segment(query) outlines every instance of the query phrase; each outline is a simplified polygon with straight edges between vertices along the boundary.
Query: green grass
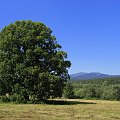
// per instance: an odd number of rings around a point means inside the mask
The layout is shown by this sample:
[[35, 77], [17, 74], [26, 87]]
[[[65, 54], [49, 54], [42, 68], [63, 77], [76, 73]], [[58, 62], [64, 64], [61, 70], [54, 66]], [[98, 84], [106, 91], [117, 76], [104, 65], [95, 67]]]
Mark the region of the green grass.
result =
[[48, 104], [20, 104], [4, 103], [0, 103], [0, 120], [120, 120], [120, 101], [112, 101], [94, 100], [80, 100], [74, 99], [76, 100], [64, 100], [64, 102], [58, 101], [48, 102]]

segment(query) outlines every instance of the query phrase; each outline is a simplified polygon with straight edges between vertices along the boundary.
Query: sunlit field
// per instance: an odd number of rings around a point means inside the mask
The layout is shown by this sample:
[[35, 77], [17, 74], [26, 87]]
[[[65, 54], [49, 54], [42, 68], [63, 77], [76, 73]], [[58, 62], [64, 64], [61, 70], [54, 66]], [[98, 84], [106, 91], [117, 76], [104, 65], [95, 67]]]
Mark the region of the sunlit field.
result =
[[94, 100], [79, 100], [76, 99], [72, 100], [64, 100], [64, 102], [58, 101], [58, 100], [51, 103], [45, 104], [22, 104], [4, 103], [0, 103], [0, 120], [120, 120], [120, 101], [112, 101]]

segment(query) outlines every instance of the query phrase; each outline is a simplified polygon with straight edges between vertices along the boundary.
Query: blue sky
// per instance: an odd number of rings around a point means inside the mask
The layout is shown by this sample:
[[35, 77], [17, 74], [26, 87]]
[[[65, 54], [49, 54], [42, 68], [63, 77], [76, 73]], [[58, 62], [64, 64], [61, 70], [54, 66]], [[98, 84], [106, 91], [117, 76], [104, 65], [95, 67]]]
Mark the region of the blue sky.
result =
[[68, 59], [72, 62], [72, 66], [69, 70], [69, 73], [86, 72], [98, 72], [110, 74], [120, 74], [120, 0], [57, 0], [18, 0], [0, 0], [0, 29], [18, 20], [27, 20], [38, 21], [42, 22], [53, 30], [53, 34], [56, 36], [57, 40], [62, 46], [64, 51], [68, 51]]

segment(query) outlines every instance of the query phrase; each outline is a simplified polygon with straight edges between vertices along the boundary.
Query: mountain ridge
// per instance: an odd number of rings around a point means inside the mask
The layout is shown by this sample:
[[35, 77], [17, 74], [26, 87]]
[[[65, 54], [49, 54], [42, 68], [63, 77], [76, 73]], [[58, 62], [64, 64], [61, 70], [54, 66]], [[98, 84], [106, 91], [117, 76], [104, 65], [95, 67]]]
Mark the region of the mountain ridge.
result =
[[120, 77], [120, 75], [113, 75], [105, 74], [98, 72], [88, 72], [90, 73], [84, 72], [78, 72], [80, 73], [71, 74], [70, 77], [71, 80], [85, 80], [92, 79], [105, 78], [119, 77]]

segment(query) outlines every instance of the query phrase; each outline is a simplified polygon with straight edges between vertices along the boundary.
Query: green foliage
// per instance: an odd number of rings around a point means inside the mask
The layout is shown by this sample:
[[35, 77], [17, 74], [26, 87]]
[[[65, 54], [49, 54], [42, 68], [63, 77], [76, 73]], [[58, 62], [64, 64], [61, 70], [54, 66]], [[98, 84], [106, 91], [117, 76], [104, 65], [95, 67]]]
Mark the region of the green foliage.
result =
[[11, 102], [20, 103], [27, 103], [26, 98], [25, 100], [24, 95], [14, 93], [14, 94], [9, 97]]
[[86, 89], [78, 89], [80, 90], [76, 90], [75, 93], [76, 98], [80, 98], [81, 99], [86, 97]]
[[75, 93], [75, 97], [77, 98], [98, 99], [113, 100], [120, 100], [120, 78], [106, 78], [102, 79], [91, 80], [75, 81], [71, 81], [71, 84], [73, 84], [74, 91]]
[[74, 96], [73, 85], [71, 83], [67, 83], [66, 86], [66, 87], [63, 94], [64, 97], [68, 98], [72, 99], [70, 98], [74, 98]]
[[10, 98], [5, 95], [6, 96], [0, 96], [0, 102], [10, 102]]
[[89, 98], [95, 98], [96, 97], [95, 88], [93, 87], [88, 87], [88, 89], [86, 91], [86, 96], [84, 97]]
[[112, 85], [114, 86], [108, 85], [110, 86], [106, 86], [103, 90], [102, 98], [108, 100], [120, 100], [120, 85]]
[[70, 61], [67, 60], [67, 53], [61, 50], [61, 46], [57, 43], [55, 36], [52, 35], [52, 32], [50, 28], [46, 27], [43, 23], [37, 22], [33, 22], [29, 20], [27, 21], [18, 21], [2, 29], [0, 33], [0, 95], [4, 95], [8, 94], [11, 96], [15, 96], [12, 98], [17, 100], [18, 102], [30, 100], [30, 97], [33, 101], [37, 101], [50, 98], [51, 97], [58, 97], [62, 96], [63, 89], [67, 80], [69, 77], [68, 70], [67, 70], [71, 65]]

